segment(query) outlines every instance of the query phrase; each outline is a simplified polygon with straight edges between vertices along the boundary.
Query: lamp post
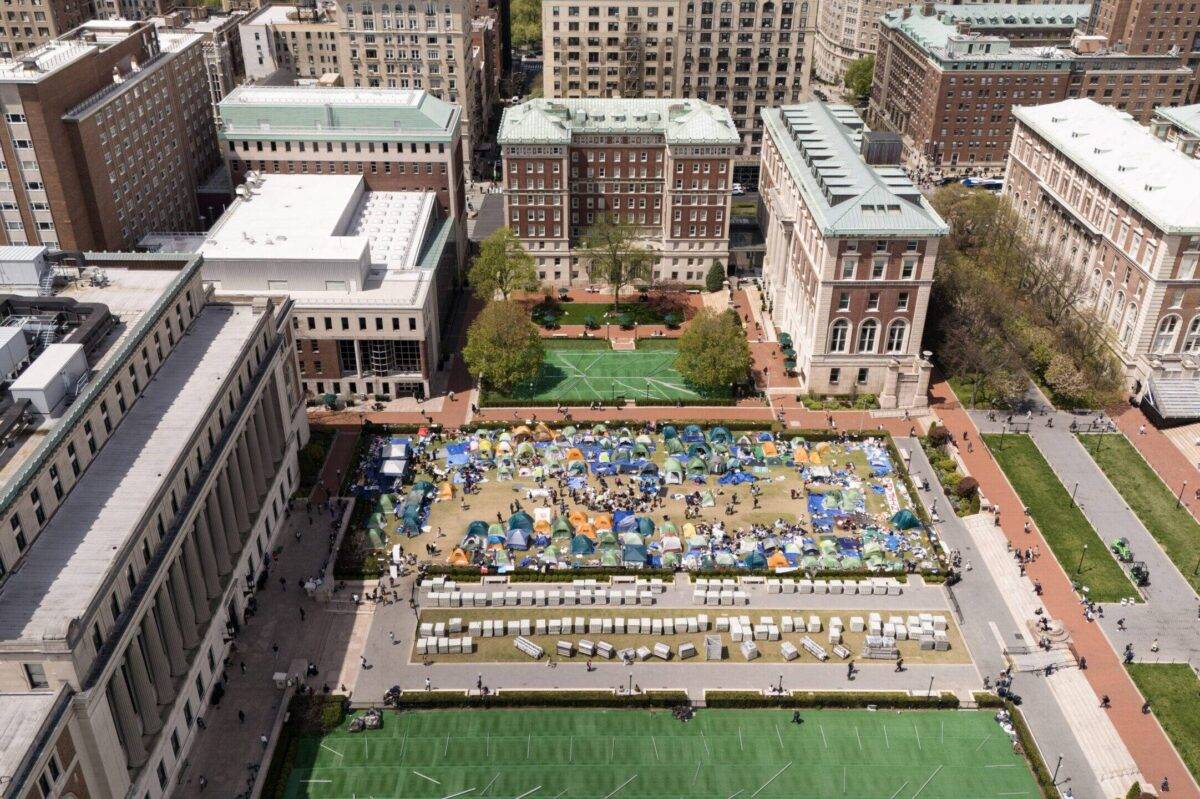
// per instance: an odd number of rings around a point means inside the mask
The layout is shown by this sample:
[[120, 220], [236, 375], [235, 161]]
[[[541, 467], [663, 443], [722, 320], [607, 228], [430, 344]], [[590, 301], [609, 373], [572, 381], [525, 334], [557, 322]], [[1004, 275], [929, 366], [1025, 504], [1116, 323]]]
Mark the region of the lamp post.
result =
[[1176, 507], [1179, 508], [1182, 504], [1182, 497], [1187, 488], [1188, 482], [1184, 480], [1179, 491], [1177, 495], [1177, 503]]
[[1088, 548], [1088, 544], [1084, 542], [1080, 557], [1079, 562], [1077, 566], [1076, 572], [1078, 575], [1081, 571], [1084, 559]]
[[1079, 481], [1075, 481], [1073, 489], [1071, 495], [1071, 504], [1074, 505], [1076, 504], [1076, 495], [1079, 485]]
[[935, 676], [936, 675], [931, 675], [928, 689], [927, 690], [927, 697], [932, 698], [932, 694]]
[[1062, 762], [1064, 758], [1063, 754], [1060, 753], [1058, 756], [1057, 761], [1052, 777], [1052, 784], [1057, 785], [1057, 776], [1061, 767]]
[[629, 674], [627, 693], [628, 695], [632, 695], [633, 679], [633, 675], [631, 670]]

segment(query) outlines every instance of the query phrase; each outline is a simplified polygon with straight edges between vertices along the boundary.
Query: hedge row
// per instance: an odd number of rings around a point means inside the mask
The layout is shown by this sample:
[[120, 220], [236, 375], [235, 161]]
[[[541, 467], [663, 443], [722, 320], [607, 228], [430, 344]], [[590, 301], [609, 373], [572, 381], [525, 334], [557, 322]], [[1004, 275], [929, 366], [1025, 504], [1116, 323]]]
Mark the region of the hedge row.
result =
[[960, 705], [958, 698], [952, 694], [943, 694], [932, 698], [899, 692], [866, 692], [858, 691], [836, 692], [819, 692], [797, 691], [782, 695], [767, 695], [754, 691], [710, 691], [705, 692], [705, 705], [710, 708], [861, 708], [870, 705], [887, 709], [958, 709]]
[[1009, 714], [1024, 754], [1031, 767], [1044, 799], [1054, 799], [1060, 795], [1049, 770], [1035, 742], [1021, 711], [1012, 703], [997, 697]]
[[619, 695], [612, 691], [592, 690], [540, 691], [517, 690], [497, 692], [486, 697], [468, 694], [462, 691], [402, 691], [400, 709], [519, 707], [545, 707], [590, 708], [608, 707], [631, 708], [672, 707], [689, 703], [686, 691], [661, 690], [629, 695]]
[[[657, 577], [669, 581], [673, 581], [675, 572], [668, 569], [654, 569], [628, 570], [608, 568], [581, 568], [568, 570], [555, 570], [544, 573], [532, 570], [525, 570], [510, 572], [506, 575], [510, 582], [551, 583], [572, 581], [578, 579], [603, 579], [615, 576], [633, 575], [649, 578]], [[481, 569], [434, 565], [426, 569], [426, 577], [444, 576], [459, 582], [480, 582], [482, 577]]]
[[710, 398], [673, 400], [646, 398], [635, 398], [634, 402], [637, 407], [730, 407], [736, 405], [737, 400], [730, 398]]
[[[774, 578], [808, 579], [807, 574], [799, 571], [790, 573], [781, 574], [768, 570], [753, 570], [722, 569], [699, 572], [689, 572], [692, 582], [698, 579], [727, 578], [735, 578], [747, 576], [761, 576]], [[838, 570], [836, 571], [822, 571], [812, 575], [817, 579], [859, 579], [871, 577], [891, 577], [902, 583], [907, 582], [907, 574], [902, 572], [871, 572], [863, 570]]]

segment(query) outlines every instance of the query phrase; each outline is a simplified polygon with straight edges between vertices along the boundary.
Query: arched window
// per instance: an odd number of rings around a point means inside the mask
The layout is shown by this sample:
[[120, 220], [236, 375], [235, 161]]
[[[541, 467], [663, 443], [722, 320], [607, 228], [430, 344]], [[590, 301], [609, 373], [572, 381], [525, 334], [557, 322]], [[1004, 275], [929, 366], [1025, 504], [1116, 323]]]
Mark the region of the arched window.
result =
[[886, 353], [901, 353], [905, 351], [907, 340], [907, 322], [901, 319], [893, 321], [889, 326], [887, 335], [886, 348]]
[[1137, 316], [1138, 310], [1136, 303], [1130, 303], [1124, 316], [1119, 341], [1123, 344], [1128, 344], [1132, 336]]
[[1099, 288], [1101, 281], [1102, 274], [1099, 268], [1093, 270], [1090, 281], [1089, 292], [1094, 302], [1098, 300]]
[[1160, 354], [1169, 353], [1174, 351], [1180, 320], [1178, 316], [1172, 315], [1163, 318], [1160, 322], [1152, 344], [1151, 352]]
[[1118, 291], [1113, 305], [1111, 317], [1109, 321], [1114, 328], [1118, 327], [1122, 314], [1125, 309], [1125, 295], [1124, 291]]
[[857, 347], [857, 351], [861, 353], [874, 353], [876, 350], [878, 323], [873, 319], [868, 319], [862, 323], [859, 330]]
[[1100, 297], [1099, 310], [1099, 315], [1102, 320], [1106, 318], [1108, 314], [1111, 302], [1113, 284], [1111, 280], [1107, 280], [1104, 284]]
[[1196, 316], [1191, 321], [1184, 339], [1183, 352], [1187, 353], [1200, 354], [1200, 316]]
[[831, 327], [828, 350], [830, 352], [846, 352], [847, 348], [849, 331], [849, 324], [847, 320], [843, 319], [839, 319], [833, 323]]

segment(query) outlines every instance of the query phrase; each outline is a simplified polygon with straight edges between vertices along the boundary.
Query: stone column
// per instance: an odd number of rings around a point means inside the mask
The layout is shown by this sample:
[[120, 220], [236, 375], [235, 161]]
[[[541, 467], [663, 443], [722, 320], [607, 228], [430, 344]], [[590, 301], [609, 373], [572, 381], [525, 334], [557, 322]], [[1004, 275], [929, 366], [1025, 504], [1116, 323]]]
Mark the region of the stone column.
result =
[[251, 506], [247, 504], [251, 499], [245, 491], [245, 484], [242, 478], [243, 472], [236, 456], [237, 448], [235, 447], [227, 462], [227, 467], [219, 474], [217, 482], [222, 513], [233, 534], [239, 543], [237, 549], [240, 549], [241, 533], [250, 527]]
[[183, 567], [181, 562], [178, 558], [172, 563], [166, 585], [169, 594], [174, 601], [176, 613], [179, 619], [184, 645], [189, 650], [195, 647], [199, 641], [199, 633], [190, 588], [183, 573]]
[[258, 512], [260, 505], [260, 496], [255, 483], [247, 451], [246, 435], [242, 434], [234, 448], [233, 457], [236, 467], [230, 476], [237, 475], [237, 485], [246, 498], [245, 509], [247, 519]]
[[239, 517], [235, 507], [240, 507], [243, 517], [246, 512], [246, 506], [235, 502], [233, 490], [229, 485], [231, 475], [226, 469], [217, 480], [217, 497], [221, 499], [221, 517], [224, 522], [221, 529], [226, 537], [226, 544], [229, 548], [229, 554], [235, 557], [241, 550], [241, 531], [249, 526]]
[[[216, 497], [210, 496], [205, 506], [205, 510], [200, 517], [202, 521], [207, 514], [207, 521], [201, 529], [204, 534], [200, 538], [202, 554], [212, 558], [211, 562], [215, 564], [219, 575], [224, 576], [232, 571], [233, 563], [229, 552], [220, 505]], [[210, 587], [210, 597], [220, 593], [220, 587], [214, 592]], [[210, 550], [206, 553], [202, 551], [206, 546]]]
[[265, 428], [271, 449], [271, 456], [274, 462], [278, 463], [282, 457], [284, 436], [284, 426], [279, 406], [278, 389], [276, 381], [272, 379], [263, 394], [266, 398], [264, 416]]
[[168, 704], [174, 697], [174, 686], [164, 645], [152, 615], [154, 609], [150, 609], [143, 618], [140, 625], [142, 649], [150, 668], [158, 698], [159, 704]]
[[[196, 619], [203, 624], [211, 617], [210, 599], [220, 592], [220, 584], [215, 573], [211, 574], [213, 582], [211, 587], [206, 580], [204, 568], [197, 551], [197, 540], [207, 535], [207, 531], [202, 531], [199, 525], [205, 518], [205, 512], [202, 507], [197, 515], [197, 522], [190, 535], [185, 538], [182, 549], [183, 555], [184, 571], [189, 586]], [[212, 572], [216, 568], [214, 563], [208, 571]]]
[[262, 443], [257, 431], [258, 425], [257, 413], [247, 421], [246, 432], [247, 453], [251, 468], [251, 472], [256, 493], [261, 496], [266, 493], [268, 486], [268, 470], [264, 462], [265, 458], [262, 447]]
[[125, 660], [143, 730], [148, 735], [153, 735], [161, 729], [162, 722], [158, 712], [158, 701], [148, 671], [139, 648], [134, 640], [126, 649]]
[[108, 694], [113, 716], [125, 749], [129, 766], [133, 768], [139, 768], [147, 761], [148, 755], [142, 741], [142, 733], [135, 709], [121, 670], [119, 667], [110, 680]]
[[164, 595], [161, 590], [155, 597], [155, 612], [165, 644], [173, 675], [178, 676], [186, 673], [188, 665], [178, 621], [168, 596]]

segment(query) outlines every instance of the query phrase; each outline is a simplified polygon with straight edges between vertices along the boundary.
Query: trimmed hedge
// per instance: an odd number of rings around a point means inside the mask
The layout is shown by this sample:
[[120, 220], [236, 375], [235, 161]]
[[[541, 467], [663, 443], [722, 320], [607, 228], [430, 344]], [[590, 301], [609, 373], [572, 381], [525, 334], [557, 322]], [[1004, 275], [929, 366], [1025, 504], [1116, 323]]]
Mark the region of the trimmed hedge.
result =
[[631, 695], [619, 695], [612, 691], [592, 690], [549, 690], [543, 691], [516, 690], [497, 692], [486, 697], [470, 695], [463, 691], [403, 691], [399, 709], [534, 707], [600, 708], [604, 707], [631, 708], [674, 707], [689, 702], [686, 691], [661, 690]]
[[[751, 576], [761, 576], [769, 578], [779, 578], [808, 579], [804, 572], [799, 571], [782, 574], [767, 570], [753, 570], [722, 569], [699, 572], [687, 572], [694, 583], [697, 579], [732, 578]], [[873, 577], [891, 577], [902, 583], [907, 583], [907, 573], [901, 572], [871, 572], [864, 570], [838, 570], [836, 571], [821, 571], [813, 574], [813, 579], [840, 579], [844, 578], [857, 579]]]
[[783, 695], [767, 695], [754, 691], [724, 691], [718, 690], [705, 692], [705, 705], [710, 708], [751, 708], [764, 707], [787, 708], [861, 708], [869, 705], [889, 709], [939, 709], [958, 709], [960, 705], [958, 698], [952, 694], [943, 694], [933, 698], [914, 696], [901, 692], [885, 692], [839, 691], [821, 692], [797, 691]]
[[1024, 755], [1042, 792], [1044, 799], [1054, 799], [1060, 795], [1054, 783], [1052, 776], [1035, 742], [1021, 711], [1013, 703], [996, 698], [1003, 703], [1010, 716]]
[[[668, 569], [645, 569], [637, 570], [606, 568], [581, 568], [566, 570], [555, 570], [544, 573], [532, 570], [513, 571], [506, 574], [510, 582], [517, 583], [527, 582], [531, 583], [546, 582], [544, 583], [567, 582], [578, 579], [603, 578], [634, 575], [649, 578], [660, 577], [667, 581], [673, 581], [675, 572]], [[426, 577], [444, 576], [459, 582], [481, 582], [482, 574], [479, 569], [435, 565], [428, 568], [425, 573]]]
[[729, 407], [737, 405], [737, 400], [730, 398], [714, 398], [669, 400], [665, 399], [639, 398], [634, 398], [634, 404], [638, 407]]
[[308, 734], [326, 734], [338, 728], [344, 722], [346, 715], [347, 697], [337, 694], [294, 695], [289, 705], [287, 718], [282, 727], [264, 785], [262, 796], [272, 799], [284, 799], [288, 781], [295, 764], [301, 738]]

